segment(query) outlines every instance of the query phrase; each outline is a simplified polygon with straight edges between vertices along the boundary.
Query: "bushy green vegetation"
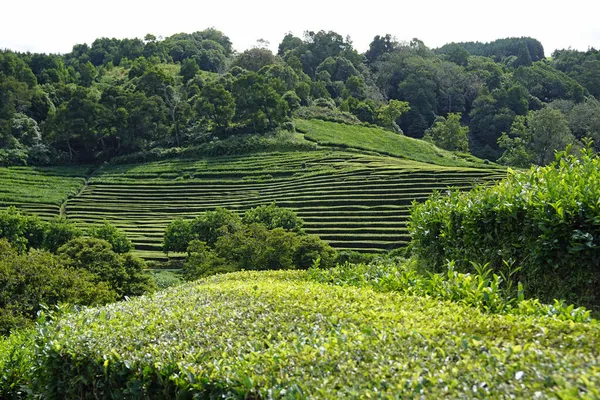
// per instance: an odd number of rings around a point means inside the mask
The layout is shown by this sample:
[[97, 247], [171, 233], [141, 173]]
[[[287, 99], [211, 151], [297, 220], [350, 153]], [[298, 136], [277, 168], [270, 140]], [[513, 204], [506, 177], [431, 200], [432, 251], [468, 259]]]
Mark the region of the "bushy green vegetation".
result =
[[66, 315], [48, 321], [29, 334], [22, 334], [0, 343], [1, 396], [16, 397], [19, 390], [44, 397], [113, 398], [117, 396], [133, 397], [184, 398], [195, 396], [242, 398], [342, 398], [389, 397], [464, 398], [533, 397], [592, 398], [599, 396], [600, 330], [597, 323], [579, 323], [552, 318], [486, 314], [470, 307], [426, 297], [417, 297], [394, 293], [376, 293], [366, 288], [337, 287], [305, 281], [306, 272], [245, 272], [220, 276], [166, 290], [155, 295]]
[[0, 291], [0, 335], [5, 334], [10, 330], [30, 323], [43, 305], [55, 305], [61, 303], [88, 304], [101, 304], [128, 296], [139, 295], [155, 289], [151, 276], [144, 274], [145, 262], [129, 253], [132, 244], [123, 233], [108, 223], [95, 227], [85, 232], [72, 222], [59, 218], [46, 222], [35, 216], [22, 215], [14, 207], [0, 212], [0, 278], [2, 285]]
[[8, 334], [12, 330], [30, 325], [44, 305], [53, 305], [61, 303], [69, 303], [87, 305], [108, 303], [117, 300], [117, 295], [107, 282], [99, 282], [98, 277], [85, 269], [75, 268], [70, 268], [64, 259], [47, 252], [35, 250], [25, 254], [20, 254], [4, 239], [0, 239], [0, 336]]
[[304, 222], [291, 210], [278, 207], [272, 203], [251, 209], [245, 212], [242, 218], [232, 211], [222, 208], [207, 212], [193, 220], [186, 221], [181, 219], [176, 220], [167, 226], [163, 245], [164, 252], [174, 251], [187, 252], [188, 256], [183, 269], [186, 279], [193, 280], [217, 273], [248, 270], [306, 269], [316, 263], [331, 267], [336, 258], [336, 253], [326, 242], [314, 235], [306, 235], [302, 228]]
[[533, 168], [523, 173], [513, 172], [504, 180], [492, 187], [480, 187], [468, 193], [452, 192], [448, 195], [438, 193], [425, 203], [414, 207], [410, 225], [413, 253], [433, 271], [440, 271], [448, 260], [454, 260], [459, 271], [472, 271], [471, 262], [487, 264], [498, 274], [513, 275], [515, 280], [522, 282], [526, 295], [549, 302], [555, 297], [598, 310], [600, 306], [600, 257], [598, 239], [598, 201], [600, 194], [598, 185], [600, 160], [588, 149], [582, 151], [579, 157], [561, 154], [558, 161], [546, 167]]
[[[179, 33], [163, 39], [152, 35], [131, 39], [99, 38], [90, 45], [78, 43], [69, 53], [61, 55], [0, 52], [0, 165], [54, 165], [68, 163], [98, 164], [116, 157], [163, 156], [180, 152], [182, 147], [193, 146], [196, 152], [217, 152], [225, 149], [210, 145], [212, 140], [233, 137], [240, 139], [249, 133], [260, 134], [290, 126], [292, 117], [323, 119], [336, 122], [373, 124], [420, 139], [438, 118], [457, 113], [469, 130], [470, 150], [476, 157], [497, 160], [502, 152], [497, 142], [519, 116], [539, 110], [556, 101], [584, 102], [600, 94], [597, 50], [591, 49], [586, 53], [569, 50], [556, 51], [551, 61], [546, 59], [541, 43], [531, 38], [507, 38], [488, 43], [452, 43], [434, 51], [417, 38], [403, 43], [388, 35], [376, 35], [363, 55], [359, 53], [348, 38], [331, 31], [308, 31], [301, 37], [286, 34], [274, 55], [261, 41], [254, 47], [240, 53], [233, 52], [231, 40], [215, 28], [189, 33]], [[600, 134], [595, 127], [592, 137]]]
[[448, 262], [446, 273], [422, 273], [414, 261], [384, 260], [361, 264], [340, 264], [333, 268], [325, 269], [313, 268], [308, 271], [307, 278], [312, 281], [342, 286], [368, 287], [378, 292], [397, 292], [405, 295], [430, 297], [455, 302], [467, 306], [475, 307], [485, 312], [492, 313], [534, 316], [545, 316], [577, 322], [591, 322], [591, 312], [582, 307], [577, 307], [555, 299], [553, 304], [544, 304], [536, 299], [525, 299], [522, 285], [514, 280], [514, 276], [498, 275], [486, 266], [474, 264], [474, 273], [460, 273], [456, 271], [454, 262]]
[[379, 128], [373, 128], [361, 126], [349, 126], [327, 121], [313, 120], [296, 120], [296, 128], [303, 132], [308, 139], [313, 140], [322, 145], [347, 147], [376, 152], [383, 154], [410, 159], [426, 163], [435, 164], [444, 166], [463, 167], [471, 166], [486, 167], [482, 160], [463, 158], [459, 155], [439, 148], [425, 141], [415, 139]]

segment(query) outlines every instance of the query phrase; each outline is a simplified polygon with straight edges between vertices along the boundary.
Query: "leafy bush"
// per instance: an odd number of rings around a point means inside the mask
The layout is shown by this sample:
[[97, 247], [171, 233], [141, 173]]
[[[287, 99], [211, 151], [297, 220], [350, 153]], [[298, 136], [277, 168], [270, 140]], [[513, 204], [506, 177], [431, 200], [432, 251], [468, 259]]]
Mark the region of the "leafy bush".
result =
[[314, 235], [305, 235], [302, 229], [303, 221], [291, 210], [280, 208], [272, 203], [247, 210], [242, 219], [235, 213], [223, 208], [218, 208], [189, 221], [178, 219], [169, 224], [165, 231], [163, 246], [164, 251], [187, 251], [188, 257], [184, 266], [184, 275], [186, 279], [191, 280], [217, 273], [236, 271], [243, 269], [250, 270], [308, 268], [317, 260], [324, 266], [332, 266], [337, 254], [329, 244]]
[[243, 222], [248, 225], [255, 223], [259, 223], [265, 225], [269, 229], [282, 228], [288, 231], [293, 231], [299, 233], [303, 233], [302, 227], [304, 222], [293, 210], [277, 207], [274, 201], [272, 204], [259, 206], [246, 211], [243, 217]]
[[186, 280], [196, 280], [209, 275], [213, 275], [218, 273], [233, 272], [237, 270], [233, 265], [224, 258], [218, 256], [213, 249], [209, 247], [206, 243], [199, 240], [193, 240], [190, 244], [187, 250], [189, 255], [186, 260], [183, 267], [183, 274]]
[[14, 207], [9, 207], [5, 210], [0, 211], [0, 238], [6, 239], [10, 243], [13, 248], [19, 252], [23, 252], [28, 249], [34, 247], [41, 247], [43, 243], [47, 224], [36, 216], [29, 216], [23, 215]]
[[71, 240], [83, 235], [83, 231], [77, 227], [77, 226], [74, 222], [70, 221], [63, 217], [55, 217], [48, 225], [44, 235], [44, 241], [43, 248], [55, 254], [59, 248]]
[[493, 187], [480, 187], [468, 193], [453, 191], [446, 195], [436, 193], [424, 204], [414, 206], [411, 215], [410, 230], [413, 238], [412, 251], [431, 271], [442, 271], [447, 259], [456, 261], [457, 271], [472, 272], [470, 261], [489, 264], [496, 274], [508, 274], [508, 265], [521, 268], [513, 279], [522, 282], [527, 295], [550, 303], [555, 297], [598, 310], [600, 306], [600, 212], [599, 204], [600, 186], [593, 183], [600, 181], [600, 160], [585, 149], [579, 158], [562, 153], [557, 162], [547, 167], [533, 168], [525, 173], [510, 172], [507, 178]]
[[406, 295], [425, 296], [451, 301], [477, 308], [485, 312], [505, 314], [554, 317], [559, 319], [580, 322], [591, 322], [590, 311], [557, 301], [550, 305], [540, 303], [537, 299], [524, 300], [522, 285], [515, 284], [511, 277], [504, 277], [492, 273], [488, 266], [475, 265], [478, 274], [460, 273], [455, 270], [454, 262], [448, 262], [446, 273], [435, 273], [421, 274], [409, 261], [397, 262], [379, 262], [368, 264], [351, 264], [347, 263], [328, 269], [311, 268], [308, 272], [308, 280], [342, 286], [368, 287], [380, 292], [398, 292]]
[[155, 288], [152, 279], [143, 272], [146, 267], [144, 261], [129, 253], [121, 255], [114, 252], [110, 243], [101, 239], [83, 237], [72, 240], [58, 249], [57, 254], [64, 257], [67, 261], [67, 265], [73, 268], [88, 270], [96, 276], [96, 281], [107, 282], [110, 286], [120, 297], [141, 295]]
[[111, 244], [113, 251], [120, 254], [130, 252], [134, 247], [130, 239], [126, 235], [126, 234], [105, 220], [103, 224], [92, 228], [88, 232], [89, 236], [95, 238], [105, 240]]
[[85, 270], [69, 268], [63, 260], [56, 256], [47, 252], [37, 250], [33, 250], [25, 254], [20, 254], [4, 239], [0, 239], [0, 335], [6, 334], [13, 329], [31, 324], [42, 304], [51, 305], [61, 303], [70, 303], [87, 305], [100, 304], [116, 300], [116, 293], [104, 282], [98, 282], [96, 275]]
[[[507, 315], [489, 315], [459, 304], [395, 293], [377, 293], [365, 288], [343, 288], [303, 281], [306, 272], [283, 272], [226, 274], [196, 283], [182, 285], [156, 294], [63, 316], [40, 325], [34, 334], [35, 347], [27, 337], [18, 337], [8, 344], [0, 344], [0, 367], [11, 382], [26, 383], [29, 396], [44, 398], [291, 398], [594, 398], [600, 396], [599, 354], [600, 328], [597, 323], [579, 323], [542, 317], [535, 318]], [[2, 380], [0, 394], [6, 398], [17, 398], [15, 391]]]

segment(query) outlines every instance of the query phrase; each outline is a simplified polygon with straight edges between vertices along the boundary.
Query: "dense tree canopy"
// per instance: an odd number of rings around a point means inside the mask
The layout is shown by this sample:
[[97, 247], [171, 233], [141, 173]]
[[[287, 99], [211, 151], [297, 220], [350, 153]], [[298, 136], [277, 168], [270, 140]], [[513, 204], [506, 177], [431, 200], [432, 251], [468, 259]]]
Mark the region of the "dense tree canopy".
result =
[[403, 43], [389, 34], [377, 35], [363, 55], [354, 49], [351, 39], [330, 31], [307, 31], [301, 38], [287, 33], [274, 55], [266, 42], [259, 40], [255, 47], [240, 53], [234, 51], [230, 39], [221, 31], [212, 28], [192, 33], [179, 33], [163, 39], [150, 34], [141, 39], [98, 38], [91, 44], [77, 44], [65, 55], [0, 52], [0, 165], [80, 163], [98, 163], [119, 155], [148, 151], [156, 147], [184, 146], [217, 137], [269, 131], [282, 126], [295, 116], [342, 120], [354, 123], [374, 124], [421, 139], [438, 119], [457, 113], [468, 130], [469, 149], [476, 156], [497, 160], [503, 153], [497, 142], [518, 117], [544, 108], [549, 104], [563, 114], [577, 140], [598, 135], [596, 102], [600, 92], [600, 51], [593, 49], [583, 52], [572, 50], [557, 50], [550, 61], [545, 58], [543, 46], [533, 38], [507, 38], [488, 43], [451, 43], [438, 49], [429, 49], [418, 37]]

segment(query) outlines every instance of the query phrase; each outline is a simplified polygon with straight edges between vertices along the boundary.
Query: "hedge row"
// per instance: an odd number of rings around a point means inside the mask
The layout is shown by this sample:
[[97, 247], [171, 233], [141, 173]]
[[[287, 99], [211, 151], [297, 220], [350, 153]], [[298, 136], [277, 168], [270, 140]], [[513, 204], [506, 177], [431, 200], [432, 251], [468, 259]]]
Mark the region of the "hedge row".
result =
[[600, 311], [600, 160], [584, 149], [579, 157], [562, 154], [557, 162], [547, 167], [534, 168], [524, 173], [513, 172], [503, 181], [492, 187], [482, 187], [467, 193], [452, 192], [448, 195], [436, 194], [426, 203], [413, 207], [410, 226], [413, 240], [413, 251], [428, 268], [439, 272], [447, 260], [455, 260], [460, 271], [473, 271], [471, 262], [488, 263], [496, 272], [513, 276], [523, 282], [527, 294], [547, 302], [559, 297]]

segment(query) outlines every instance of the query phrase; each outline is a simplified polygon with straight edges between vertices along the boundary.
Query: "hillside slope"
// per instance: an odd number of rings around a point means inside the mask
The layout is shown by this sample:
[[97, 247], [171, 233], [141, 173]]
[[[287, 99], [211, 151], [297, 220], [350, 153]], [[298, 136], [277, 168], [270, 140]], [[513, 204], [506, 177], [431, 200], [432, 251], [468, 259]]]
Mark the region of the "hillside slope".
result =
[[380, 252], [404, 245], [409, 239], [406, 227], [408, 208], [414, 200], [423, 200], [434, 190], [444, 190], [450, 186], [467, 189], [477, 183], [499, 178], [503, 174], [497, 171], [471, 168], [443, 167], [390, 157], [369, 155], [344, 151], [321, 150], [312, 152], [272, 153], [190, 160], [173, 160], [134, 165], [105, 166], [92, 175], [84, 191], [78, 196], [69, 200], [66, 206], [67, 217], [83, 224], [96, 223], [106, 219], [125, 231], [132, 238], [140, 255], [148, 259], [162, 259], [161, 245], [164, 227], [176, 217], [191, 218], [199, 213], [219, 206], [242, 212], [249, 208], [275, 201], [279, 206], [293, 209], [305, 220], [307, 232], [318, 235], [339, 249], [350, 249], [368, 252]]
[[350, 125], [313, 119], [311, 120], [296, 120], [295, 123], [298, 130], [304, 133], [306, 138], [323, 146], [330, 146], [363, 150], [405, 159], [443, 166], [458, 167], [496, 168], [497, 166], [490, 165], [475, 157], [468, 154], [458, 154], [441, 149], [426, 141], [409, 137], [376, 127], [367, 127], [356, 125]]

